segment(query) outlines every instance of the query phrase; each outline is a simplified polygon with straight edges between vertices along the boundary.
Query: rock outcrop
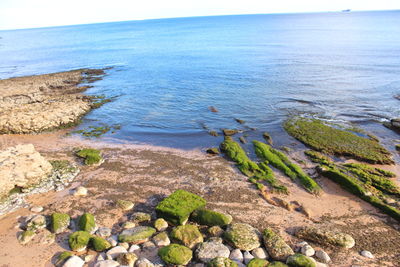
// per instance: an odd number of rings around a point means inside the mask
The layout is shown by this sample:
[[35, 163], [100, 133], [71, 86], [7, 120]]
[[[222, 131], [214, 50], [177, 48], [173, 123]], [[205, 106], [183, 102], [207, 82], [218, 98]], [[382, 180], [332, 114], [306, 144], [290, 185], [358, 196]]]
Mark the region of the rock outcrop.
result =
[[28, 144], [26, 145], [19, 145], [12, 147], [0, 152], [0, 199], [7, 197], [14, 188], [18, 188], [18, 190], [25, 190], [33, 187], [49, 177], [52, 171], [52, 165], [43, 157], [37, 152], [32, 144]]

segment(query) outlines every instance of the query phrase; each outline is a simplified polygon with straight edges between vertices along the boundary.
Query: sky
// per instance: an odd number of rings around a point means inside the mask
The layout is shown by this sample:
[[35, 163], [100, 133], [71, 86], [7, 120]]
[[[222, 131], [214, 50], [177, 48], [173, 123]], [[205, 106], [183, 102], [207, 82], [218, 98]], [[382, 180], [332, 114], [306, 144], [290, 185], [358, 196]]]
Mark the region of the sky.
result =
[[0, 0], [0, 30], [9, 29], [31, 28], [53, 26], [118, 21], [164, 18], [197, 16], [243, 14], [277, 13], [309, 12], [332, 11], [339, 11], [345, 9], [360, 10], [383, 10], [400, 9], [400, 0], [277, 0], [161, 0], [47, 0]]

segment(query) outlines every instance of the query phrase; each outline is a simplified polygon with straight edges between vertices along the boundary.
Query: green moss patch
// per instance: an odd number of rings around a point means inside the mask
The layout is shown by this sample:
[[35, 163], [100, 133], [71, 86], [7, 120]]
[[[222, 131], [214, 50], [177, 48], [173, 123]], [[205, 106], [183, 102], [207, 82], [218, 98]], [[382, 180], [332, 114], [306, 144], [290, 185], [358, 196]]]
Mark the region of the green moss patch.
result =
[[60, 213], [54, 213], [51, 215], [51, 219], [50, 226], [52, 232], [57, 234], [62, 232], [66, 230], [68, 227], [70, 223], [70, 217], [68, 214]]
[[268, 163], [280, 170], [293, 180], [298, 179], [304, 188], [308, 191], [314, 194], [319, 194], [321, 190], [320, 186], [310, 177], [306, 174], [304, 172], [300, 167], [289, 160], [287, 156], [283, 153], [273, 148], [267, 144], [255, 140], [253, 143], [257, 156], [263, 160], [265, 160], [265, 166], [267, 162]]
[[77, 156], [84, 159], [84, 163], [87, 165], [91, 165], [100, 163], [102, 160], [101, 152], [99, 150], [90, 148], [86, 148], [78, 151], [76, 153]]
[[287, 267], [289, 266], [283, 263], [278, 261], [273, 261], [275, 262], [271, 262], [268, 266], [269, 267]]
[[255, 258], [251, 260], [247, 265], [247, 267], [267, 267], [269, 263], [267, 260], [263, 259], [261, 259]]
[[118, 241], [120, 242], [135, 243], [141, 243], [147, 241], [152, 235], [156, 233], [156, 229], [152, 228], [153, 227], [142, 226], [138, 226], [136, 227], [124, 230], [118, 237]]
[[291, 267], [316, 267], [316, 265], [314, 261], [310, 258], [304, 255], [300, 254], [296, 254], [291, 256], [287, 259], [287, 265]]
[[375, 140], [362, 137], [351, 132], [333, 127], [320, 120], [303, 118], [296, 117], [288, 120], [284, 123], [284, 127], [287, 132], [294, 137], [315, 150], [324, 152], [329, 154], [345, 156], [351, 157], [363, 161], [380, 164], [393, 164], [394, 162], [391, 157], [391, 154]]
[[232, 221], [232, 216], [218, 212], [206, 209], [199, 209], [192, 213], [191, 219], [201, 225], [214, 226], [224, 226], [230, 224]]
[[80, 134], [85, 137], [89, 137], [87, 138], [93, 137], [97, 138], [111, 131], [113, 133], [117, 130], [118, 130], [122, 127], [118, 124], [112, 125], [107, 125], [105, 124], [101, 126], [89, 126], [85, 129], [84, 129], [73, 131], [70, 133]]
[[90, 245], [95, 251], [100, 252], [101, 252], [110, 248], [111, 246], [111, 245], [108, 241], [101, 237], [96, 236], [92, 236], [90, 240]]
[[183, 225], [177, 227], [172, 230], [171, 234], [171, 238], [172, 238], [179, 243], [181, 243], [186, 246], [190, 248], [192, 248], [199, 243], [203, 243], [203, 237], [199, 229], [196, 225]]
[[189, 217], [192, 212], [197, 209], [202, 208], [206, 205], [206, 201], [201, 197], [192, 193], [188, 192], [184, 190], [177, 190], [169, 196], [161, 201], [157, 206], [155, 210], [159, 218], [163, 218], [169, 222], [175, 225], [180, 225], [185, 223]]
[[91, 237], [90, 233], [89, 233], [85, 231], [79, 231], [72, 233], [69, 237], [68, 242], [71, 249], [71, 250], [76, 251], [81, 251], [85, 249], [86, 249]]
[[163, 247], [159, 249], [158, 254], [163, 261], [168, 264], [173, 265], [185, 265], [189, 263], [192, 258], [193, 255], [192, 250], [184, 246], [176, 244], [171, 244], [171, 245]]
[[218, 257], [213, 259], [207, 264], [207, 267], [238, 267], [238, 264], [230, 259], [228, 258], [222, 257]]
[[74, 255], [72, 252], [68, 251], [63, 251], [65, 252], [60, 253], [57, 257], [55, 264], [55, 266], [62, 266], [68, 258]]
[[88, 213], [84, 213], [79, 219], [78, 226], [81, 231], [92, 232], [96, 229], [96, 225], [94, 216], [92, 214]]

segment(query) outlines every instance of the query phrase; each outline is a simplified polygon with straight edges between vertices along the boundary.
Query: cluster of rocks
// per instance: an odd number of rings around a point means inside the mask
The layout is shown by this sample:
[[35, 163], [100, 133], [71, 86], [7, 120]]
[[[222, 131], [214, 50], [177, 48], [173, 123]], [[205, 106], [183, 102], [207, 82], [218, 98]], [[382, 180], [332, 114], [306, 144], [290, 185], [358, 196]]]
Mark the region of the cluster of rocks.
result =
[[0, 133], [36, 133], [51, 129], [67, 126], [77, 122], [79, 118], [89, 111], [93, 105], [92, 98], [79, 94], [89, 86], [78, 86], [83, 82], [89, 82], [104, 74], [103, 70], [82, 69], [72, 71], [41, 75], [23, 77], [0, 80]]
[[[92, 214], [85, 213], [73, 221], [68, 214], [54, 213], [47, 217], [40, 215], [36, 215], [28, 219], [22, 228], [26, 229], [19, 236], [20, 243], [26, 244], [42, 229], [47, 229], [53, 236], [70, 230], [68, 241], [71, 251], [66, 251], [57, 255], [55, 265], [66, 267], [80, 267], [91, 261], [95, 267], [121, 266], [154, 267], [177, 265], [189, 265], [199, 267], [207, 266], [216, 267], [242, 267], [247, 266], [251, 267], [276, 266], [309, 267], [324, 266], [331, 261], [329, 255], [322, 250], [315, 250], [306, 242], [299, 243], [293, 248], [275, 231], [271, 228], [267, 228], [260, 232], [249, 224], [233, 222], [230, 215], [210, 210], [205, 208], [206, 202], [203, 198], [183, 190], [178, 190], [159, 203], [155, 209], [156, 219], [150, 214], [142, 212], [135, 212], [129, 215], [129, 220], [123, 223], [116, 230], [105, 227], [98, 227], [95, 218]], [[354, 246], [354, 239], [348, 235], [310, 227], [306, 227], [297, 232], [297, 236], [315, 242], [349, 248]], [[115, 203], [117, 207], [128, 212], [134, 208], [134, 203], [126, 200], [120, 200]]]
[[79, 169], [68, 161], [64, 160], [48, 161], [36, 151], [32, 144], [26, 144], [24, 145], [19, 145], [0, 151], [0, 215], [13, 210], [19, 207], [26, 205], [25, 198], [26, 195], [45, 192], [54, 189], [58, 191], [61, 190], [74, 179], [79, 172]]

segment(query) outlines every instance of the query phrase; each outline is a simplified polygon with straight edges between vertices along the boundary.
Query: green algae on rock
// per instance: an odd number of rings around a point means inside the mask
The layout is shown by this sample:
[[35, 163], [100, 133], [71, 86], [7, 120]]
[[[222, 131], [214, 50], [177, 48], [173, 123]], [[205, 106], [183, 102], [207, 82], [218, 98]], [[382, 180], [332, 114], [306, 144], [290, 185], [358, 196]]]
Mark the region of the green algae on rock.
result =
[[142, 226], [138, 226], [136, 227], [124, 230], [123, 232], [119, 234], [118, 239], [119, 242], [124, 242], [137, 244], [145, 242], [155, 233], [156, 233], [156, 229], [152, 228], [153, 227]]
[[95, 251], [100, 252], [104, 251], [105, 250], [110, 248], [111, 246], [110, 242], [103, 238], [98, 236], [92, 236], [90, 240], [90, 245]]
[[189, 263], [193, 256], [193, 254], [192, 250], [184, 246], [177, 244], [171, 244], [171, 245], [163, 247], [159, 249], [158, 254], [163, 261], [168, 264], [173, 265], [186, 265]]
[[235, 129], [223, 129], [222, 131], [225, 136], [231, 136], [237, 134], [239, 131]]
[[267, 267], [269, 263], [268, 261], [264, 259], [255, 258], [251, 260], [247, 265], [247, 267]]
[[288, 267], [288, 265], [286, 265], [286, 264], [279, 261], [274, 261], [270, 263], [269, 263], [268, 267]]
[[90, 148], [86, 148], [78, 151], [76, 153], [77, 156], [84, 159], [84, 163], [87, 165], [90, 165], [99, 164], [103, 159], [99, 150]]
[[234, 261], [231, 260], [231, 259], [223, 257], [219, 257], [212, 259], [207, 265], [207, 267], [238, 267], [238, 264]]
[[90, 233], [89, 233], [85, 231], [79, 231], [72, 233], [69, 237], [68, 242], [71, 249], [72, 250], [77, 252], [85, 250], [89, 242], [91, 237]]
[[192, 213], [191, 218], [194, 221], [200, 224], [200, 225], [215, 226], [224, 226], [230, 224], [232, 221], [232, 216], [218, 212], [206, 209], [198, 209]]
[[267, 144], [254, 140], [253, 143], [257, 156], [263, 160], [264, 160], [276, 168], [280, 170], [293, 180], [298, 179], [304, 188], [311, 193], [315, 194], [319, 194], [321, 190], [320, 186], [310, 177], [304, 173], [302, 169], [297, 165], [293, 163], [281, 152], [272, 148], [272, 147]]
[[263, 236], [264, 244], [269, 255], [275, 260], [285, 261], [288, 257], [294, 254], [293, 250], [290, 247], [284, 240], [281, 236], [276, 233], [270, 228], [266, 228], [263, 233]]
[[287, 262], [286, 262], [288, 266], [293, 267], [316, 267], [316, 264], [311, 258], [301, 254], [297, 253], [293, 255], [288, 257]]
[[27, 231], [23, 231], [18, 237], [18, 241], [19, 239], [20, 244], [27, 244], [30, 240], [31, 242], [32, 238], [37, 234], [35, 232], [30, 230], [25, 230]]
[[70, 223], [70, 217], [68, 214], [60, 213], [53, 213], [51, 216], [50, 228], [53, 233], [57, 234], [65, 231], [68, 227]]
[[292, 136], [315, 150], [324, 152], [329, 154], [347, 156], [363, 161], [380, 164], [393, 164], [394, 162], [389, 152], [375, 140], [373, 140], [359, 136], [351, 132], [343, 130], [331, 126], [320, 120], [296, 117], [285, 121], [284, 126], [285, 130]]
[[171, 233], [171, 238], [172, 238], [182, 244], [190, 248], [192, 248], [199, 243], [203, 242], [203, 237], [201, 233], [196, 225], [182, 225], [173, 229]]
[[201, 197], [192, 193], [188, 192], [184, 190], [177, 190], [169, 196], [160, 202], [155, 209], [158, 217], [166, 220], [174, 225], [181, 225], [185, 223], [188, 219], [190, 215], [193, 211], [197, 209], [202, 208], [206, 205], [206, 201]]
[[57, 257], [55, 261], [55, 266], [61, 266], [65, 263], [68, 258], [74, 255], [72, 252], [68, 251], [63, 251], [65, 252], [60, 253]]
[[85, 213], [79, 218], [78, 225], [80, 230], [82, 231], [86, 231], [90, 233], [94, 232], [96, 230], [96, 226], [95, 219], [93, 215], [89, 213]]
[[318, 243], [322, 245], [328, 245], [346, 248], [351, 248], [355, 246], [355, 241], [352, 236], [344, 233], [338, 232], [333, 231], [321, 228], [311, 227], [306, 226], [301, 228], [295, 233], [296, 237], [311, 241]]
[[241, 223], [234, 223], [229, 225], [224, 235], [224, 239], [230, 244], [234, 247], [241, 250], [250, 251], [256, 248], [260, 247], [261, 243], [260, 242], [260, 235], [258, 231], [249, 224]]

